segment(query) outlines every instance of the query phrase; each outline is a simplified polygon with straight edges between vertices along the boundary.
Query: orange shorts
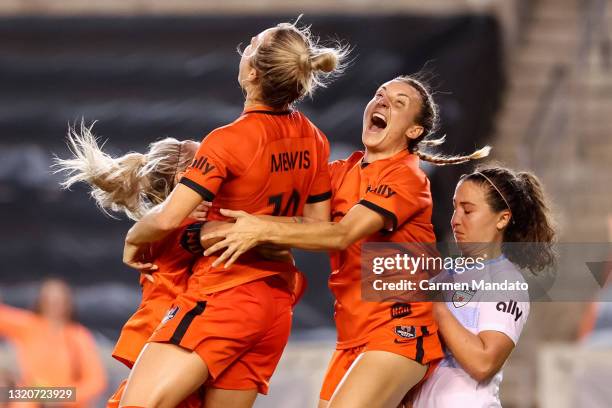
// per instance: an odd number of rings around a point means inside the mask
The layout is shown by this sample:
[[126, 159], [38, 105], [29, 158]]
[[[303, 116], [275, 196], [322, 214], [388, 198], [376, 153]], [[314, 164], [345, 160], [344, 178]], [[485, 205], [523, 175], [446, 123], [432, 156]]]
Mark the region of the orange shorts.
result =
[[[201, 408], [203, 400], [203, 389], [199, 389], [201, 390], [195, 392], [188, 397], [177, 406], [177, 408]], [[125, 378], [119, 385], [117, 389], [113, 395], [109, 399], [106, 404], [106, 408], [119, 408], [120, 401], [123, 395], [127, 381]]]
[[437, 364], [444, 355], [437, 332], [429, 333], [426, 326], [417, 327], [411, 326], [400, 326], [396, 324], [388, 324], [376, 330], [370, 337], [366, 344], [355, 347], [336, 350], [329, 364], [320, 393], [320, 399], [329, 401], [341, 380], [359, 355], [367, 351], [388, 351], [408, 358], [424, 365], [429, 364], [428, 370], [423, 380], [429, 376]]
[[137, 311], [130, 317], [123, 327], [112, 354], [115, 359], [121, 362], [131, 369], [144, 346], [155, 329], [159, 324], [174, 300], [174, 298], [165, 297], [147, 300], [143, 300]]
[[206, 295], [199, 299], [192, 298], [190, 292], [179, 296], [158, 328], [151, 337], [150, 341], [171, 343], [196, 352], [207, 365], [210, 377], [204, 385], [208, 387], [234, 390], [257, 389], [260, 394], [267, 394], [270, 379], [279, 361], [289, 336], [291, 327], [293, 297], [283, 279], [273, 276], [243, 284], [227, 290]]

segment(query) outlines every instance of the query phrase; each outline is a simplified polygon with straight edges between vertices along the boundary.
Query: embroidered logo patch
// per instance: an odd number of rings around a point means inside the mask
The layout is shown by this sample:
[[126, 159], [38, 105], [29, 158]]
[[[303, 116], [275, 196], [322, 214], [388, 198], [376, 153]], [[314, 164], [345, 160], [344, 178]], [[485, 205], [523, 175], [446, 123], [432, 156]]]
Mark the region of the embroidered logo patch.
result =
[[414, 326], [396, 326], [395, 329], [395, 333], [399, 336], [406, 339], [411, 339], [416, 337], [416, 330]]
[[459, 290], [455, 291], [452, 297], [452, 301], [455, 308], [459, 308], [468, 304], [476, 292], [477, 291], [464, 290], [466, 291]]
[[407, 303], [396, 303], [391, 306], [391, 319], [395, 319], [408, 316], [411, 315], [411, 305]]

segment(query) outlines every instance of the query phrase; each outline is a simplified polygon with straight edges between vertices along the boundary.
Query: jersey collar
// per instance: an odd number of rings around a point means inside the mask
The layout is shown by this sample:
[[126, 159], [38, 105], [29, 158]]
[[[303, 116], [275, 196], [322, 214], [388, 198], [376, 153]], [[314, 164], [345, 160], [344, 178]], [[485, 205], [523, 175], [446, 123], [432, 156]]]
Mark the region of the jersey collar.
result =
[[272, 115], [286, 115], [290, 114], [294, 111], [290, 109], [281, 111], [273, 109], [274, 108], [264, 105], [256, 105], [248, 108], [244, 110], [242, 114], [255, 113], [265, 114]]
[[377, 166], [378, 165], [383, 165], [398, 161], [405, 160], [411, 161], [414, 160], [418, 161], [418, 157], [410, 152], [406, 149], [405, 149], [388, 158], [374, 161], [375, 162], [368, 162], [364, 161], [365, 151], [363, 156], [359, 162], [361, 169], [365, 168], [371, 165]]

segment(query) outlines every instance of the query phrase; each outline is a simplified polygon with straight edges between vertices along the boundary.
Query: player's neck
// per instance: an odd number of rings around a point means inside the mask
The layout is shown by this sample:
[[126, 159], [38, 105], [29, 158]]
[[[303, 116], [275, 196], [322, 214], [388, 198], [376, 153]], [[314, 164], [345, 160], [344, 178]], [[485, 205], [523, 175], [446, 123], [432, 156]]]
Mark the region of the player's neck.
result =
[[262, 100], [260, 99], [251, 99], [247, 98], [245, 101], [244, 107], [244, 111], [252, 109], [256, 107], [266, 107], [271, 110], [276, 111], [286, 111], [290, 109], [290, 107], [289, 106], [285, 106], [279, 109], [277, 108], [273, 108], [271, 107]]
[[243, 93], [245, 98], [244, 109], [246, 110], [256, 106], [266, 105], [261, 96], [261, 90], [256, 86], [252, 85], [248, 85], [243, 88]]
[[266, 106], [266, 105], [263, 100], [256, 98], [247, 98], [245, 101], [244, 105], [244, 109], [246, 110], [257, 106]]
[[502, 239], [495, 237], [491, 242], [472, 243], [460, 245], [463, 251], [463, 256], [468, 256], [474, 258], [478, 257], [482, 257], [488, 260], [492, 260], [501, 257], [503, 253], [501, 247], [503, 243]]
[[402, 148], [396, 150], [378, 151], [373, 151], [366, 148], [365, 153], [363, 159], [364, 162], [369, 163], [375, 162], [375, 161], [387, 159], [392, 157], [406, 149]]
[[261, 92], [256, 88], [249, 88], [245, 90], [245, 97], [244, 110], [248, 110], [257, 107], [265, 106], [273, 110], [284, 111], [289, 109], [288, 105], [283, 107], [280, 109], [270, 107], [263, 99], [261, 96]]

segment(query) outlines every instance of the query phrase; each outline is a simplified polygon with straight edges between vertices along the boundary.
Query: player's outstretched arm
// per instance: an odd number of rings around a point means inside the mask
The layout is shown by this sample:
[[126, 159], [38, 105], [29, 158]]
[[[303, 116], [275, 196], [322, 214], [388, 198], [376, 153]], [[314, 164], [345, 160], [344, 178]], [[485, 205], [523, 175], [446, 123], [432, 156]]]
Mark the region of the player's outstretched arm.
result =
[[[271, 244], [263, 244], [256, 247], [255, 250], [264, 258], [268, 260], [284, 262], [295, 263], [289, 247]], [[223, 238], [203, 239], [207, 234], [227, 230], [234, 224], [226, 221], [208, 221], [201, 226], [200, 235], [200, 247], [205, 250], [209, 248], [213, 245], [223, 240]], [[292, 219], [288, 217], [281, 217], [289, 222]]]
[[257, 218], [267, 221], [285, 223], [299, 223], [322, 222], [330, 221], [330, 200], [320, 202], [311, 204], [305, 204], [303, 212], [303, 216], [295, 216], [291, 217], [287, 216], [257, 215]]
[[326, 200], [317, 203], [307, 204], [304, 206], [303, 215], [304, 219], [308, 222], [315, 222], [319, 221], [322, 222], [326, 222], [330, 221], [331, 205], [331, 200]]
[[380, 214], [361, 205], [355, 205], [343, 218], [340, 222], [289, 223], [275, 222], [248, 214], [242, 211], [221, 210], [222, 214], [236, 219], [236, 223], [226, 231], [207, 234], [202, 238], [209, 239], [223, 237], [223, 240], [215, 244], [205, 251], [205, 255], [210, 255], [226, 247], [224, 253], [214, 262], [215, 267], [225, 262], [225, 267], [229, 267], [241, 254], [262, 243], [270, 243], [308, 250], [341, 250], [383, 228], [385, 224], [385, 218]]

